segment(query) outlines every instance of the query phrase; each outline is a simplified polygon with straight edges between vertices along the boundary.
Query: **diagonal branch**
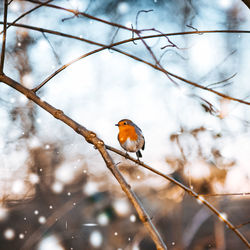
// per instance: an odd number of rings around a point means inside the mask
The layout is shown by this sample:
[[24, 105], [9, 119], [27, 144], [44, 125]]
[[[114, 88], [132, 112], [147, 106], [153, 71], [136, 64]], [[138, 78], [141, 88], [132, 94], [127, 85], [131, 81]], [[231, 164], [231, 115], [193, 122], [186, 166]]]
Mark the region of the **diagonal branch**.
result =
[[[164, 69], [160, 68], [153, 64], [135, 56], [112, 47], [114, 47], [126, 43], [141, 39], [140, 37], [136, 38], [127, 39], [110, 45], [106, 45], [102, 44], [82, 38], [77, 37], [72, 35], [46, 29], [36, 27], [22, 24], [14, 24], [14, 26], [26, 28], [38, 31], [52, 34], [70, 38], [78, 40], [102, 47], [100, 49], [93, 51], [81, 56], [67, 64], [65, 68], [77, 61], [87, 56], [98, 52], [107, 49], [111, 49], [123, 54], [136, 60], [146, 64], [158, 70], [163, 72], [164, 74], [168, 74], [174, 77], [195, 87], [208, 91], [212, 92], [217, 95], [227, 99], [248, 105], [250, 105], [250, 102], [245, 101], [241, 99], [232, 97], [219, 92], [209, 88], [193, 82], [183, 78], [168, 71]], [[143, 36], [142, 39], [155, 38], [165, 36], [188, 35], [196, 34], [215, 33], [250, 33], [250, 31], [246, 30], [213, 30], [209, 31], [197, 31], [183, 32], [164, 34], [160, 34], [147, 36]], [[64, 69], [64, 65], [56, 71], [35, 88], [33, 89], [35, 92], [39, 89], [53, 77]]]
[[144, 163], [139, 160], [135, 159], [127, 154], [117, 149], [110, 146], [106, 145], [106, 149], [107, 149], [120, 155], [141, 166], [158, 175], [161, 176], [166, 179], [178, 186], [190, 195], [194, 197], [198, 202], [203, 204], [207, 207], [222, 221], [241, 239], [248, 248], [250, 248], [250, 244], [241, 232], [224, 216], [211, 204], [206, 200], [204, 198], [202, 195], [199, 195], [190, 188], [186, 186], [180, 182], [169, 176], [155, 169]]
[[3, 33], [2, 46], [1, 53], [0, 70], [0, 74], [3, 74], [4, 63], [5, 55], [5, 50], [6, 40], [7, 20], [7, 16], [8, 4], [8, 0], [5, 0], [4, 5], [4, 19], [3, 23], [4, 23]]
[[[148, 65], [157, 70], [161, 71], [165, 74], [171, 75], [173, 77], [195, 87], [211, 92], [217, 95], [227, 99], [248, 105], [250, 105], [250, 102], [245, 101], [241, 99], [232, 97], [219, 92], [209, 88], [193, 82], [172, 73], [168, 71], [142, 59], [130, 54], [115, 48], [114, 47], [119, 45], [141, 39], [142, 38], [133, 38], [118, 42], [110, 45], [106, 45], [88, 40], [86, 39], [63, 33], [50, 30], [22, 24], [14, 24], [14, 26], [26, 28], [38, 31], [75, 39], [78, 40], [93, 44], [98, 46], [102, 46], [102, 48], [92, 51], [81, 56], [64, 65], [53, 73], [53, 74], [46, 78], [43, 82], [33, 89], [35, 93], [51, 79], [56, 75], [67, 67], [83, 58], [101, 51], [107, 49], [111, 49], [115, 51], [125, 55], [135, 60], [139, 61]], [[244, 30], [215, 30], [211, 31], [196, 31], [176, 33], [165, 34], [161, 34], [153, 35], [142, 37], [144, 39], [160, 37], [164, 36], [183, 35], [197, 34], [210, 33], [250, 33], [250, 31]]]
[[249, 196], [250, 194], [250, 192], [243, 192], [241, 193], [220, 193], [216, 194], [218, 193], [212, 194], [198, 194], [201, 196], [205, 197], [209, 197], [224, 196]]
[[246, 221], [248, 222], [245, 222], [236, 226], [236, 228], [239, 228], [246, 225], [250, 224], [250, 221]]
[[55, 118], [60, 120], [69, 126], [84, 137], [87, 142], [93, 144], [98, 150], [102, 156], [106, 164], [106, 165], [113, 174], [120, 184], [123, 190], [126, 194], [131, 202], [134, 206], [141, 220], [149, 231], [150, 235], [159, 249], [166, 249], [165, 245], [162, 240], [160, 236], [152, 223], [150, 218], [142, 206], [140, 202], [135, 194], [125, 180], [110, 156], [107, 151], [108, 150], [112, 151], [138, 164], [177, 185], [190, 195], [206, 206], [219, 218], [242, 240], [244, 244], [250, 248], [250, 244], [246, 239], [234, 225], [222, 215], [219, 211], [203, 198], [203, 196], [199, 195], [192, 190], [168, 175], [162, 173], [139, 161], [112, 147], [105, 145], [103, 141], [98, 138], [94, 132], [88, 130], [84, 127], [77, 123], [67, 116], [60, 110], [56, 109], [55, 108], [39, 98], [33, 91], [26, 88], [5, 75], [1, 75], [0, 80], [23, 94], [28, 98], [37, 104], [42, 108], [54, 116]]
[[250, 9], [250, 0], [242, 0], [249, 9]]
[[[134, 32], [135, 31], [144, 31], [142, 30], [136, 30], [132, 28], [129, 28], [123, 25], [111, 22], [108, 21], [88, 14], [84, 12], [80, 12], [76, 10], [66, 8], [51, 4], [47, 4], [44, 6], [48, 7], [61, 10], [64, 11], [66, 11], [73, 14], [73, 15], [77, 17], [80, 16], [80, 15], [93, 20], [104, 23], [108, 25], [109, 25], [120, 28], [125, 30]], [[250, 9], [250, 0], [242, 0], [249, 9]], [[37, 4], [41, 3], [40, 1], [34, 0], [26, 0], [26, 1]]]
[[48, 77], [40, 84], [32, 90], [35, 92], [37, 91], [56, 75], [60, 72], [62, 71], [72, 64], [88, 56], [96, 53], [109, 48], [113, 50], [129, 57], [135, 60], [143, 63], [148, 65], [157, 70], [160, 71], [169, 76], [171, 76], [190, 85], [198, 88], [204, 90], [211, 92], [226, 99], [227, 99], [238, 102], [243, 104], [250, 105], [250, 102], [224, 94], [215, 90], [199, 84], [186, 79], [180, 76], [170, 72], [161, 67], [158, 66], [140, 58], [128, 53], [116, 48], [113, 48], [113, 46], [117, 46], [117, 43], [110, 45], [103, 45], [103, 47], [87, 53], [77, 58], [66, 64], [61, 67]]
[[[142, 36], [143, 39], [157, 38], [162, 37], [174, 36], [189, 35], [213, 34], [216, 33], [233, 33], [246, 34], [250, 34], [250, 30], [196, 30], [194, 31], [175, 32], [171, 33], [161, 33], [150, 35]], [[42, 32], [44, 32], [60, 36], [71, 38], [77, 40], [83, 41], [88, 43], [96, 45], [101, 46], [101, 44], [97, 42], [96, 42], [86, 39], [80, 37], [65, 33], [39, 27], [29, 25], [20, 23], [7, 22], [7, 25], [11, 26], [20, 27], [37, 31]], [[124, 41], [129, 42], [140, 40], [142, 38], [136, 37], [121, 41], [121, 43], [124, 43]], [[0, 21], [0, 25], [4, 23]], [[150, 31], [154, 31], [151, 28]]]
[[[137, 58], [134, 56], [127, 53], [126, 54], [126, 55], [136, 60], [143, 62], [164, 73], [167, 74], [168, 78], [171, 80], [170, 76], [187, 83], [195, 87], [212, 92], [213, 93], [224, 98], [239, 102], [245, 104], [250, 105], [250, 103], [240, 99], [232, 97], [229, 96], [209, 88], [203, 86], [185, 79], [184, 78], [177, 75], [171, 73], [161, 67], [159, 67], [148, 62], [141, 60], [141, 58]], [[126, 30], [134, 32], [138, 34], [140, 32], [144, 30], [138, 30], [131, 28], [115, 23], [107, 21], [103, 19], [98, 18], [83, 12], [81, 12], [71, 9], [61, 7], [56, 5], [48, 4], [45, 6], [66, 11], [72, 13], [76, 16], [77, 16], [81, 15], [94, 20], [116, 27]], [[25, 0], [34, 3], [40, 3], [39, 1], [31, 0]], [[33, 90], [37, 91], [36, 88]], [[201, 34], [198, 30], [197, 32]]]
[[83, 136], [87, 142], [94, 145], [101, 155], [106, 165], [112, 173], [119, 183], [122, 189], [126, 194], [128, 198], [135, 208], [141, 221], [147, 229], [158, 250], [159, 249], [163, 250], [168, 248], [166, 246], [161, 238], [150, 217], [145, 210], [142, 205], [140, 201], [136, 195], [117, 168], [117, 167], [107, 150], [103, 141], [97, 137], [94, 132], [90, 131], [73, 120], [69, 117], [65, 115], [62, 111], [55, 108], [46, 102], [40, 99], [33, 91], [28, 89], [7, 76], [3, 75], [0, 75], [0, 80], [9, 86], [15, 89], [24, 95], [29, 99], [45, 110], [57, 119], [61, 120], [63, 122], [74, 130], [79, 134]]
[[[39, 8], [47, 4], [48, 3], [54, 1], [52, 0], [48, 0], [47, 2], [41, 3], [35, 7], [26, 12], [21, 15], [11, 23], [10, 22], [6, 28], [7, 29], [12, 26], [18, 21], [27, 15]], [[4, 32], [2, 31], [1, 33], [0, 31], [0, 35]]]

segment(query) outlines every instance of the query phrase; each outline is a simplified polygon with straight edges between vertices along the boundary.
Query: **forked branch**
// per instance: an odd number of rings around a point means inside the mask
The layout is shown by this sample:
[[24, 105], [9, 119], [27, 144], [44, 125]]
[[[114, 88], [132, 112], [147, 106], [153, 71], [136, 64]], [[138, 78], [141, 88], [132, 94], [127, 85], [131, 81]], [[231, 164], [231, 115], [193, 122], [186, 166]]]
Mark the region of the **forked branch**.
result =
[[230, 221], [211, 204], [206, 200], [205, 200], [203, 195], [200, 195], [195, 192], [190, 188], [181, 183], [170, 176], [163, 173], [138, 160], [119, 150], [110, 146], [106, 145], [106, 148], [111, 151], [116, 153], [143, 167], [156, 174], [168, 180], [178, 186], [182, 189], [187, 193], [196, 199], [199, 203], [203, 204], [207, 207], [222, 221], [228, 226], [228, 228], [232, 230], [245, 244], [249, 248], [250, 248], [250, 244], [246, 238], [244, 236], [238, 229], [238, 228], [233, 225]]
[[95, 133], [87, 129], [81, 125], [76, 122], [66, 115], [62, 111], [55, 108], [46, 102], [40, 99], [33, 91], [28, 89], [12, 79], [4, 75], [0, 75], [0, 80], [9, 86], [15, 89], [24, 95], [29, 99], [45, 110], [57, 119], [61, 120], [63, 122], [74, 130], [79, 134], [83, 136], [87, 142], [94, 145], [101, 155], [106, 165], [112, 173], [119, 183], [122, 189], [126, 194], [128, 198], [133, 205], [137, 212], [140, 219], [148, 231], [157, 248], [163, 250], [167, 248], [160, 235], [152, 222], [151, 218], [149, 216], [136, 195], [117, 168], [113, 160], [109, 154], [103, 141], [97, 137]]
[[121, 174], [113, 160], [107, 151], [110, 150], [122, 156], [127, 158], [132, 161], [177, 185], [190, 195], [197, 199], [198, 201], [206, 206], [221, 220], [244, 242], [244, 244], [250, 248], [250, 244], [247, 240], [233, 224], [223, 216], [220, 212], [201, 196], [196, 193], [191, 189], [187, 187], [173, 178], [159, 171], [154, 169], [146, 164], [131, 157], [121, 151], [109, 146], [105, 145], [103, 141], [97, 137], [94, 132], [90, 131], [67, 116], [62, 111], [55, 108], [46, 102], [42, 100], [32, 91], [21, 85], [5, 75], [0, 75], [0, 81], [1, 81], [20, 92], [56, 118], [60, 120], [84, 137], [87, 142], [94, 145], [98, 150], [102, 156], [107, 166], [119, 183], [138, 213], [140, 220], [144, 223], [157, 247], [157, 249], [167, 249], [159, 234], [157, 230], [154, 226], [149, 216], [143, 207], [136, 195]]
[[[162, 34], [151, 35], [147, 36], [143, 36], [135, 38], [132, 38], [115, 43], [108, 45], [103, 44], [99, 43], [75, 36], [68, 34], [51, 30], [41, 28], [23, 24], [13, 24], [13, 26], [21, 27], [38, 31], [52, 34], [64, 37], [66, 37], [78, 40], [99, 46], [101, 46], [101, 48], [94, 50], [82, 55], [66, 64], [62, 66], [49, 76], [41, 83], [36, 86], [32, 91], [36, 92], [42, 87], [50, 80], [56, 75], [65, 69], [72, 64], [84, 58], [101, 51], [107, 49], [111, 49], [117, 52], [127, 56], [135, 60], [143, 63], [159, 71], [160, 71], [169, 76], [171, 76], [181, 81], [193, 86], [213, 93], [226, 99], [238, 102], [243, 104], [250, 105], [250, 102], [224, 94], [220, 92], [210, 88], [188, 80], [182, 77], [168, 71], [163, 68], [149, 62], [133, 55], [116, 48], [115, 47], [119, 45], [138, 40], [143, 39], [155, 38], [160, 37], [183, 35], [203, 34], [220, 33], [250, 33], [250, 31], [244, 30], [222, 30], [200, 31], [194, 31], [174, 33]], [[12, 23], [8, 23], [9, 25]]]

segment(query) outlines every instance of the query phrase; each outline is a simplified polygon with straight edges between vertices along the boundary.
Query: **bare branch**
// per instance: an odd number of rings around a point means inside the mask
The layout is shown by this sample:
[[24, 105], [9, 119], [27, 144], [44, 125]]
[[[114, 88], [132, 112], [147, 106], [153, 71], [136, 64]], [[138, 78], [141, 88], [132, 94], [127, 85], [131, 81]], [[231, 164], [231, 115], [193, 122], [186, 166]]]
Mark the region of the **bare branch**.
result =
[[[174, 36], [189, 35], [209, 34], [220, 33], [233, 33], [246, 34], [250, 34], [250, 30], [203, 30], [199, 31], [188, 31], [184, 32], [164, 33], [156, 34], [152, 35], [142, 36], [143, 39], [157, 38], [162, 37]], [[8, 25], [12, 24], [13, 26], [25, 28], [41, 32], [44, 32], [64, 37], [66, 37], [92, 44], [94, 45], [103, 46], [102, 44], [86, 39], [69, 34], [56, 31], [42, 28], [24, 24], [12, 23], [7, 22]], [[129, 39], [121, 41], [122, 42], [116, 43], [119, 45], [124, 43], [131, 42], [139, 40], [141, 40], [142, 39], [138, 37], [134, 38], [134, 37]], [[136, 31], [135, 29], [131, 29], [132, 32]], [[0, 25], [4, 23], [0, 21]]]
[[[92, 54], [94, 54], [103, 50], [104, 48], [100, 48], [85, 54], [77, 58], [62, 66], [53, 73], [48, 77], [41, 83], [36, 87], [31, 90], [35, 93], [40, 89], [49, 81], [55, 76], [59, 73], [65, 69], [69, 66], [78, 61]], [[110, 47], [108, 45], [106, 48], [105, 46], [105, 49]]]
[[199, 194], [199, 195], [204, 197], [207, 196], [211, 197], [212, 196], [245, 196], [250, 195], [250, 192], [245, 192], [247, 193], [242, 192], [244, 193], [230, 193], [216, 194]]
[[184, 190], [190, 195], [196, 198], [199, 202], [204, 204], [226, 224], [249, 248], [250, 246], [249, 242], [246, 239], [231, 222], [221, 215], [221, 213], [201, 196], [196, 193], [191, 189], [169, 176], [158, 171], [143, 163], [112, 147], [105, 145], [103, 141], [98, 138], [94, 132], [88, 130], [64, 114], [62, 111], [55, 108], [49, 104], [39, 98], [33, 91], [26, 88], [5, 75], [1, 75], [0, 80], [18, 91], [23, 94], [28, 98], [55, 117], [55, 118], [60, 120], [77, 132], [83, 136], [87, 142], [93, 144], [98, 150], [102, 156], [107, 166], [112, 173], [118, 181], [124, 191], [135, 208], [141, 220], [144, 224], [148, 230], [152, 238], [159, 249], [167, 249], [160, 236], [152, 223], [151, 219], [142, 206], [140, 202], [135, 194], [125, 180], [121, 174], [113, 160], [108, 153], [107, 149], [127, 158], [132, 161], [157, 174], [161, 176], [175, 184]]
[[[45, 80], [38, 86], [32, 90], [35, 92], [37, 91], [43, 86], [57, 74], [72, 64], [88, 56], [96, 53], [108, 48], [127, 56], [137, 61], [142, 62], [146, 64], [159, 71], [160, 71], [169, 76], [171, 76], [190, 85], [213, 93], [226, 99], [227, 99], [238, 102], [243, 104], [250, 105], [250, 102], [224, 94], [213, 89], [206, 87], [194, 82], [188, 80], [182, 77], [168, 71], [163, 68], [149, 62], [133, 55], [123, 51], [119, 49], [113, 48], [111, 47], [121, 44], [121, 42], [106, 46], [104, 45], [102, 48], [92, 51], [81, 56], [64, 65]], [[131, 39], [128, 40], [131, 41]], [[126, 42], [128, 41], [127, 39]]]
[[[117, 52], [148, 65], [153, 68], [166, 74], [169, 79], [173, 81], [172, 77], [195, 87], [208, 91], [225, 98], [245, 104], [250, 105], [250, 103], [241, 99], [235, 98], [216, 91], [208, 86], [203, 86], [197, 83], [188, 80], [180, 76], [174, 74], [164, 69], [155, 55], [150, 46], [146, 43], [145, 39], [165, 36], [172, 47], [177, 47], [169, 40], [167, 36], [172, 35], [202, 34], [207, 33], [231, 32], [232, 33], [250, 33], [250, 31], [197, 31], [167, 34], [162, 34], [147, 36], [141, 36], [141, 32], [146, 30], [139, 30], [114, 23], [89, 15], [83, 12], [79, 12], [75, 10], [68, 9], [54, 5], [48, 4], [50, 1], [43, 3], [39, 1], [27, 0], [29, 2], [39, 4], [39, 7], [43, 5], [54, 8], [67, 11], [73, 14], [75, 17], [81, 15], [94, 20], [116, 27], [130, 31], [132, 31], [132, 34], [137, 34], [138, 38], [133, 38], [118, 42], [107, 45], [99, 43], [67, 34], [21, 24], [17, 25], [13, 21], [9, 26], [13, 25], [19, 27], [24, 27], [42, 32], [46, 32], [60, 36], [72, 38], [96, 45], [101, 47], [101, 48], [91, 51], [79, 57], [64, 65], [56, 71], [36, 87], [32, 90], [30, 90], [3, 74], [7, 24], [7, 9], [8, 1], [5, 0], [4, 11], [4, 21], [0, 23], [4, 24], [3, 33], [3, 38], [0, 69], [0, 80], [21, 93], [55, 117], [55, 118], [60, 120], [84, 137], [87, 142], [94, 145], [101, 155], [106, 165], [115, 177], [138, 213], [140, 219], [148, 230], [149, 233], [156, 245], [158, 249], [167, 249], [158, 232], [147, 213], [144, 209], [138, 198], [124, 178], [111, 157], [108, 152], [107, 149], [127, 158], [132, 161], [165, 178], [178, 186], [198, 201], [206, 206], [220, 219], [250, 248], [250, 244], [243, 235], [236, 229], [250, 222], [247, 222], [236, 227], [228, 220], [213, 206], [200, 195], [196, 193], [191, 189], [171, 177], [160, 172], [118, 150], [104, 144], [102, 140], [98, 138], [94, 132], [90, 131], [67, 116], [62, 111], [55, 108], [46, 102], [40, 99], [35, 93], [57, 74], [75, 62], [106, 49], [111, 49]], [[154, 60], [155, 64], [142, 59], [119, 49], [114, 47], [118, 45], [136, 41], [140, 39]], [[212, 107], [210, 103], [205, 100], [208, 105]], [[38, 6], [32, 9], [33, 10], [38, 9]], [[24, 16], [22, 15], [18, 20]]]
[[[84, 12], [80, 12], [77, 10], [70, 9], [62, 7], [55, 5], [49, 4], [47, 4], [44, 6], [57, 9], [69, 12], [73, 14], [75, 17], [80, 16], [80, 15], [94, 20], [100, 22], [116, 27], [126, 30], [131, 31], [133, 31], [133, 29], [127, 27], [116, 23], [110, 22], [100, 18], [98, 18], [94, 16], [88, 14]], [[39, 4], [41, 3], [40, 1], [30, 0], [25, 0], [28, 2]]]
[[196, 31], [197, 31], [199, 30], [191, 25], [186, 25], [186, 27], [190, 28]]
[[48, 43], [53, 53], [58, 64], [62, 64], [60, 59], [57, 53], [56, 52], [56, 51], [52, 44], [48, 38], [45, 33], [42, 33], [45, 39]]
[[[222, 64], [223, 66], [223, 63], [227, 61], [229, 57], [230, 58], [234, 53], [236, 53], [237, 50], [234, 50], [232, 51], [224, 58], [218, 63], [210, 70], [204, 75], [199, 79], [199, 82], [205, 81], [203, 80], [208, 78], [206, 77], [209, 77], [213, 72], [214, 71], [218, 70], [218, 69]], [[210, 83], [209, 85], [206, 87], [210, 87]]]
[[[7, 22], [8, 25], [12, 24], [12, 25], [16, 27], [20, 27], [28, 29], [37, 31], [42, 33], [46, 33], [53, 34], [59, 36], [70, 38], [77, 40], [78, 40], [91, 44], [95, 45], [102, 46], [102, 44], [86, 39], [72, 35], [56, 31], [42, 28], [28, 25], [24, 24], [19, 24], [15, 23], [15, 24]], [[0, 22], [0, 24], [3, 24], [3, 22]], [[249, 32], [250, 34], [250, 31]]]
[[167, 248], [157, 230], [153, 224], [151, 219], [143, 207], [140, 201], [134, 192], [121, 174], [113, 160], [107, 151], [104, 142], [96, 136], [94, 132], [90, 131], [67, 116], [62, 111], [55, 108], [46, 102], [40, 99], [33, 91], [28, 89], [20, 84], [16, 82], [12, 79], [4, 75], [0, 75], [0, 80], [9, 86], [15, 89], [19, 92], [23, 94], [29, 99], [45, 110], [56, 118], [60, 120], [70, 127], [79, 134], [83, 136], [87, 142], [94, 145], [97, 150], [98, 150], [107, 166], [119, 183], [122, 189], [126, 194], [128, 198], [135, 208], [141, 221], [147, 229], [152, 239], [156, 243], [157, 249], [161, 249], [163, 250]]
[[141, 10], [137, 12], [136, 17], [136, 29], [138, 29], [138, 19], [140, 14], [143, 13], [148, 13], [153, 11], [153, 9], [149, 9], [151, 10]]
[[[12, 26], [18, 21], [24, 17], [25, 16], [29, 14], [35, 10], [41, 7], [42, 6], [46, 5], [48, 3], [54, 1], [52, 0], [48, 0], [47, 2], [41, 3], [37, 6], [24, 13], [21, 15], [11, 23], [9, 25], [8, 23], [7, 29]], [[1, 33], [0, 31], [0, 35], [4, 32], [2, 31]]]
[[249, 9], [250, 9], [250, 0], [242, 0]]
[[246, 225], [249, 224], [250, 224], [250, 221], [243, 223], [236, 226], [234, 227], [238, 228], [242, 228], [241, 227]]
[[226, 218], [211, 204], [200, 195], [195, 192], [190, 188], [187, 187], [173, 178], [159, 171], [140, 161], [131, 157], [127, 154], [115, 148], [106, 145], [106, 148], [111, 151], [116, 153], [128, 159], [133, 162], [137, 163], [137, 164], [162, 177], [168, 180], [181, 188], [190, 195], [194, 197], [198, 202], [203, 204], [206, 206], [221, 220], [246, 244], [244, 245], [248, 246], [250, 249], [250, 244], [247, 240], [235, 226]]
[[[67, 64], [63, 66], [55, 72], [44, 81], [32, 90], [36, 92], [54, 76], [73, 63], [83, 58], [96, 53], [103, 50], [112, 48], [114, 50], [118, 52], [128, 56], [136, 60], [144, 63], [162, 72], [180, 80], [189, 84], [193, 86], [204, 90], [209, 91], [217, 95], [233, 101], [234, 101], [248, 105], [250, 105], [250, 102], [245, 101], [241, 99], [235, 98], [224, 94], [209, 88], [198, 84], [183, 78], [155, 65], [142, 59], [135, 56], [112, 47], [117, 46], [124, 43], [131, 42], [142, 38], [132, 38], [119, 42], [110, 45], [106, 45], [95, 42], [82, 38], [63, 33], [40, 28], [22, 24], [15, 24], [15, 26], [27, 28], [38, 31], [43, 32], [47, 32], [53, 34], [75, 39], [90, 43], [99, 46], [103, 46], [103, 48], [98, 49], [83, 55], [79, 57]], [[197, 31], [187, 32], [175, 33], [154, 35], [142, 37], [144, 39], [166, 36], [175, 35], [186, 35], [190, 34], [209, 33], [250, 33], [250, 31], [240, 31], [234, 30], [230, 31], [226, 30], [215, 30], [211, 31], [203, 31], [195, 32]]]
[[0, 70], [0, 74], [3, 74], [4, 62], [5, 56], [5, 52], [6, 38], [6, 34], [7, 18], [8, 2], [8, 0], [5, 0], [4, 5], [4, 20], [3, 25], [4, 23], [3, 33], [2, 46], [1, 53]]
[[[210, 84], [205, 87], [210, 87], [210, 88], [212, 87], [215, 88], [212, 86], [216, 85], [220, 85], [218, 84], [224, 83], [233, 78], [238, 74], [236, 73], [233, 74], [233, 75], [227, 78], [217, 82], [213, 83]], [[216, 86], [219, 87], [221, 86]]]

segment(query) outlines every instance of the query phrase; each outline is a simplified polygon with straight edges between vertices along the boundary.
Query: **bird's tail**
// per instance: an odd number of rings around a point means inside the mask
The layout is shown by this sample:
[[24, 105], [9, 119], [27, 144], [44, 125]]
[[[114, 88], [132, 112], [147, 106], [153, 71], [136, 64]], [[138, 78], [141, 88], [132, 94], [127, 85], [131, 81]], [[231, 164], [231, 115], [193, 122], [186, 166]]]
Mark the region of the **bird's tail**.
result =
[[142, 157], [142, 155], [139, 149], [136, 153], [137, 157], [140, 158]]

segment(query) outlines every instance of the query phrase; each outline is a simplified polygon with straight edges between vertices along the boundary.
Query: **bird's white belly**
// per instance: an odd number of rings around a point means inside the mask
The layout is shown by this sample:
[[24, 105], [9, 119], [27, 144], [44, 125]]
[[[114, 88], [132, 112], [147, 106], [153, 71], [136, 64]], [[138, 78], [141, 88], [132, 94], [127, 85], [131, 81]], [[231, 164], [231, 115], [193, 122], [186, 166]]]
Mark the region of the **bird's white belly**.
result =
[[140, 148], [139, 145], [138, 141], [132, 141], [129, 137], [122, 146], [126, 151], [133, 152], [137, 152], [139, 149]]

